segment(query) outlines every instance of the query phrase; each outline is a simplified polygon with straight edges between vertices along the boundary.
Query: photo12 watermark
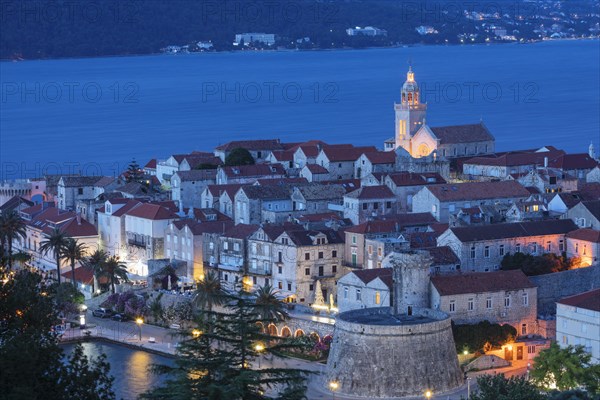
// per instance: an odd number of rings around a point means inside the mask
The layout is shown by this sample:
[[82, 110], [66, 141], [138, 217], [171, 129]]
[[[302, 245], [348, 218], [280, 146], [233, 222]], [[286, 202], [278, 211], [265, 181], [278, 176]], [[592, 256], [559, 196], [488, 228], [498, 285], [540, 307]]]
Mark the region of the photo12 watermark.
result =
[[84, 82], [66, 81], [60, 82], [56, 81], [44, 82], [28, 82], [6, 81], [0, 83], [0, 102], [3, 103], [37, 104], [42, 103], [98, 103], [102, 101], [106, 102], [121, 103], [138, 103], [140, 90], [139, 85], [135, 82], [122, 82], [116, 81], [108, 83], [102, 83], [90, 81]]
[[301, 84], [297, 82], [236, 82], [212, 81], [210, 82], [203, 82], [201, 86], [201, 99], [202, 103], [216, 102], [219, 103], [265, 103], [270, 104], [281, 103], [298, 103], [302, 101], [324, 104], [339, 102], [339, 87], [337, 83], [333, 82], [313, 82]]
[[444, 103], [465, 103], [473, 104], [481, 102], [490, 103], [509, 102], [513, 102], [517, 104], [527, 104], [538, 103], [540, 100], [539, 96], [540, 88], [538, 84], [530, 81], [520, 82], [502, 83], [490, 81], [486, 82], [467, 81], [465, 82], [424, 82], [420, 84], [421, 97], [424, 102], [437, 104]]

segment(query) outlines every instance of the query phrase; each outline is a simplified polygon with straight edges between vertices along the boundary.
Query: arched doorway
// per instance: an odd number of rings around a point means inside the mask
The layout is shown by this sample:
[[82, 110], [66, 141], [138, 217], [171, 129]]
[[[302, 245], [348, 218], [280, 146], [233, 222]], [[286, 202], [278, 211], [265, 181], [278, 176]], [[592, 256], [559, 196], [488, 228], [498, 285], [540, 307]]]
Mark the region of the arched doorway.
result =
[[285, 326], [284, 326], [281, 331], [281, 337], [288, 338], [286, 337], [291, 337], [291, 331], [289, 327]]
[[318, 342], [320, 341], [320, 337], [318, 333], [314, 332], [312, 332], [310, 333], [310, 337], [314, 342]]
[[260, 322], [256, 322], [256, 326], [258, 327], [260, 332], [262, 333], [266, 333], [265, 328], [263, 323], [259, 321]]
[[300, 337], [305, 336], [305, 334], [303, 330], [301, 329], [297, 329], [294, 334], [294, 337]]

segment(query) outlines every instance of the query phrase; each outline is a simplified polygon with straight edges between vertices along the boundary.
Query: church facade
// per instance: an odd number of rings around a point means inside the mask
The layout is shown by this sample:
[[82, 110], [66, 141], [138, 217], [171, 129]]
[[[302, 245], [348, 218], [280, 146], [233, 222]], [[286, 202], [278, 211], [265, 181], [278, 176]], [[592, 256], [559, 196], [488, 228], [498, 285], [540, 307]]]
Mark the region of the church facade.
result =
[[473, 156], [494, 153], [495, 149], [495, 138], [483, 123], [464, 125], [437, 127], [430, 127], [426, 123], [427, 104], [421, 102], [420, 90], [411, 67], [409, 69], [406, 80], [401, 91], [401, 102], [394, 105], [395, 113], [395, 136], [387, 140], [384, 145], [385, 150], [407, 153], [414, 158], [430, 157], [453, 158]]

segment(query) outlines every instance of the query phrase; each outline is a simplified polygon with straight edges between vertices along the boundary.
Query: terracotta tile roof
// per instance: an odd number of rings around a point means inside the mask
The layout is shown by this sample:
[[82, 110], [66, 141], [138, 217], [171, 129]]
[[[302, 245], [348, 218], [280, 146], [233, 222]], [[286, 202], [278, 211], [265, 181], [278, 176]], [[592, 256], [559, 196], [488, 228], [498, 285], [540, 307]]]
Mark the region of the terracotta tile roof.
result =
[[188, 219], [173, 221], [173, 225], [179, 230], [183, 229], [187, 225], [193, 235], [197, 236], [206, 233], [223, 233], [235, 225], [232, 221], [211, 221], [199, 222]]
[[95, 186], [96, 183], [106, 177], [98, 176], [62, 176], [61, 179], [65, 187], [74, 187], [91, 186]]
[[374, 269], [369, 269], [357, 270], [350, 272], [358, 278], [366, 285], [379, 277], [386, 285], [390, 290], [393, 285], [393, 268], [376, 268]]
[[345, 188], [342, 185], [330, 184], [313, 183], [311, 184], [297, 187], [295, 192], [299, 192], [305, 200], [311, 200], [315, 201], [320, 200], [339, 200], [341, 201], [346, 192]]
[[472, 182], [451, 184], [435, 185], [428, 186], [423, 190], [428, 190], [437, 198], [442, 202], [462, 200], [468, 201], [470, 200], [474, 201], [482, 199], [529, 197], [530, 192], [517, 182], [510, 180], [505, 181], [489, 182]]
[[440, 141], [441, 144], [468, 143], [486, 141], [494, 141], [494, 138], [483, 123], [476, 124], [472, 124], [440, 127], [430, 127], [431, 130]]
[[377, 151], [373, 152], [364, 153], [365, 157], [373, 164], [395, 164], [396, 160], [396, 154], [394, 151], [390, 151], [384, 152]]
[[345, 230], [345, 231], [350, 233], [367, 234], [385, 233], [400, 232], [401, 228], [397, 221], [391, 220], [373, 220], [371, 221], [367, 221], [358, 225], [356, 225]]
[[558, 303], [579, 308], [600, 312], [600, 288], [593, 290], [576, 295], [572, 296], [566, 297], [558, 301]]
[[157, 164], [157, 160], [156, 159], [152, 159], [147, 162], [147, 164], [142, 168], [149, 169], [156, 169]]
[[268, 139], [264, 140], [254, 140], [232, 141], [216, 147], [215, 149], [219, 151], [230, 151], [237, 148], [243, 148], [249, 150], [284, 150], [284, 146], [282, 144], [279, 139]]
[[441, 296], [464, 294], [496, 292], [529, 288], [534, 288], [535, 286], [521, 270], [511, 270], [509, 271], [501, 271], [482, 273], [473, 273], [457, 275], [444, 275], [431, 277], [431, 282]]
[[592, 158], [586, 153], [579, 153], [577, 154], [564, 154], [557, 157], [549, 160], [548, 166], [558, 168], [566, 170], [592, 169], [598, 165], [598, 161], [597, 161]]
[[566, 237], [569, 238], [592, 242], [596, 243], [600, 243], [600, 231], [595, 230], [588, 228], [583, 228], [567, 233]]
[[31, 208], [29, 207], [34, 206], [34, 202], [28, 200], [22, 197], [18, 196], [13, 196], [8, 200], [0, 206], [0, 214], [2, 211], [16, 209], [20, 206], [26, 206], [25, 210], [26, 209]]
[[439, 236], [437, 232], [412, 232], [407, 234], [410, 245], [411, 248], [415, 249], [437, 247], [437, 237]]
[[582, 183], [578, 185], [578, 192], [580, 193], [584, 200], [596, 200], [600, 199], [600, 182], [589, 182], [587, 183]]
[[254, 164], [256, 165], [232, 166], [227, 166], [222, 168], [226, 176], [231, 178], [238, 177], [263, 177], [277, 175], [285, 176], [285, 171], [281, 164]]
[[97, 231], [94, 225], [83, 219], [77, 216], [74, 212], [61, 210], [55, 207], [51, 207], [46, 209], [37, 215], [31, 220], [27, 222], [27, 226], [41, 230], [45, 234], [50, 234], [53, 229], [57, 228], [62, 232], [73, 238], [84, 237], [97, 236]]
[[242, 187], [242, 184], [224, 184], [222, 185], [208, 185], [207, 187], [210, 193], [215, 197], [220, 197], [223, 193], [227, 193], [232, 200], [238, 190]]
[[217, 170], [215, 169], [205, 169], [202, 170], [178, 171], [174, 174], [179, 176], [182, 182], [195, 181], [209, 181], [213, 182], [216, 180]]
[[319, 234], [324, 234], [327, 238], [328, 244], [335, 244], [344, 243], [344, 239], [340, 233], [336, 231], [330, 229], [310, 230], [286, 229], [285, 231], [292, 241], [298, 246], [310, 246], [314, 245], [314, 237]]
[[318, 183], [325, 184], [338, 184], [343, 186], [347, 193], [351, 192], [356, 190], [356, 189], [361, 187], [361, 180], [359, 179], [344, 179], [340, 180], [335, 180], [321, 181]]
[[[90, 268], [83, 266], [79, 266], [81, 267], [75, 268], [75, 281], [81, 283], [88, 285], [91, 285], [93, 281], [93, 272], [92, 268]], [[70, 280], [72, 279], [72, 272], [69, 268], [69, 271], [60, 274], [67, 279]]]
[[186, 155], [184, 159], [188, 164], [193, 171], [198, 167], [204, 164], [216, 166], [223, 165], [222, 160], [218, 157], [212, 154], [208, 153], [198, 154], [200, 153], [194, 153], [190, 155]]
[[249, 237], [261, 227], [257, 225], [242, 224], [238, 224], [229, 228], [222, 236], [223, 237], [241, 239], [246, 239]]
[[261, 179], [257, 179], [257, 183], [262, 186], [283, 185], [301, 185], [310, 184], [306, 178], [298, 177], [296, 178], [277, 178]]
[[372, 152], [376, 152], [377, 150], [374, 146], [356, 147], [334, 146], [327, 146], [322, 149], [322, 151], [327, 157], [330, 162], [356, 161], [363, 153]]
[[124, 215], [129, 211], [135, 207], [136, 207], [142, 204], [139, 200], [131, 199], [121, 207], [117, 210], [112, 213], [111, 215], [116, 217], [120, 217]]
[[436, 173], [413, 173], [402, 171], [404, 172], [396, 172], [388, 174], [389, 177], [396, 186], [412, 186], [432, 184], [445, 184], [446, 182], [440, 174]]
[[154, 220], [177, 219], [177, 215], [168, 209], [164, 207], [157, 204], [143, 203], [127, 212], [127, 215], [131, 216], [145, 219]]
[[270, 185], [266, 186], [252, 185], [242, 187], [238, 193], [243, 191], [249, 199], [274, 200], [289, 200], [291, 195], [292, 190], [289, 185]]
[[344, 219], [335, 212], [324, 212], [326, 213], [309, 214], [305, 214], [301, 215], [296, 218], [300, 223], [309, 222], [315, 222], [335, 220], [340, 221]]
[[391, 198], [396, 199], [394, 194], [387, 186], [381, 185], [377, 186], [365, 186], [347, 194], [346, 193], [346, 197], [351, 198], [362, 200], [375, 199], [389, 199]]
[[581, 202], [584, 207], [598, 220], [600, 220], [600, 200], [591, 200], [589, 201], [583, 201]]
[[60, 226], [60, 230], [65, 233], [69, 236], [75, 238], [80, 237], [84, 237], [97, 236], [98, 234], [97, 230], [94, 225], [81, 218], [78, 220], [76, 216], [67, 222]]
[[578, 229], [577, 225], [570, 219], [564, 219], [560, 220], [548, 220], [525, 222], [495, 224], [475, 226], [457, 227], [448, 228], [462, 243], [467, 242], [491, 240], [510, 238], [564, 234]]
[[424, 248], [422, 249], [429, 252], [432, 258], [432, 266], [441, 265], [447, 265], [451, 264], [456, 265], [461, 263], [459, 259], [449, 246], [438, 246], [440, 247]]
[[272, 155], [274, 159], [280, 162], [283, 161], [293, 161], [293, 157], [294, 153], [291, 151], [287, 150], [283, 151], [284, 150], [279, 150], [277, 151], [272, 151]]
[[518, 151], [501, 153], [497, 153], [487, 156], [480, 156], [464, 161], [464, 164], [484, 165], [493, 166], [502, 166], [509, 167], [513, 166], [534, 165], [543, 166], [545, 157], [549, 159], [558, 157], [565, 154], [565, 152], [561, 150], [542, 152], [537, 152], [533, 150], [529, 150], [525, 151]]
[[308, 164], [304, 167], [306, 168], [313, 174], [328, 174], [329, 172], [326, 168], [320, 165], [316, 164]]

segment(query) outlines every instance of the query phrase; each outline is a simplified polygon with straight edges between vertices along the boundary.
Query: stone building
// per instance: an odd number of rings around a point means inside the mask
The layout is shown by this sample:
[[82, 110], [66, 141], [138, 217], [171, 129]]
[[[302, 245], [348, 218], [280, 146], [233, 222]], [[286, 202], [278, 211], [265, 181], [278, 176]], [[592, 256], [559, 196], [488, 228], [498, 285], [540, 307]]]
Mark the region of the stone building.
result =
[[542, 221], [515, 223], [509, 223], [461, 227], [451, 227], [437, 238], [438, 246], [449, 246], [460, 259], [461, 268], [462, 272], [487, 272], [499, 269], [502, 260], [505, 255], [519, 252], [527, 254], [538, 255], [546, 253], [552, 253], [559, 255], [566, 250], [566, 234], [578, 228], [571, 220], [546, 220]]
[[281, 143], [279, 139], [261, 139], [257, 140], [253, 140], [233, 141], [217, 146], [214, 151], [214, 155], [220, 158], [223, 163], [229, 154], [234, 150], [240, 148], [248, 150], [254, 159], [256, 163], [258, 163], [266, 161], [270, 153], [274, 151], [286, 150], [286, 144]]
[[104, 207], [97, 211], [97, 224], [99, 236], [99, 247], [111, 256], [115, 256], [122, 260], [127, 259], [127, 245], [125, 229], [125, 220], [127, 212], [136, 207], [142, 204], [140, 201], [132, 199], [110, 199], [105, 202]]
[[[292, 206], [291, 193], [292, 189], [289, 185], [265, 186], [251, 185], [253, 186], [243, 186], [237, 192], [234, 199], [235, 217], [235, 223], [258, 224], [266, 222], [263, 217], [263, 211], [272, 211], [277, 213], [285, 219], [290, 212], [293, 211]], [[279, 221], [269, 221], [272, 222], [281, 222]]]
[[428, 185], [445, 184], [446, 182], [439, 173], [415, 173], [403, 171], [386, 174], [382, 183], [390, 188], [398, 198], [398, 206], [400, 212], [408, 212], [412, 210], [412, 204], [414, 195], [420, 191], [424, 187]]
[[376, 148], [371, 146], [367, 147], [341, 146], [337, 145], [332, 146], [326, 146], [321, 149], [315, 163], [325, 168], [329, 173], [329, 179], [333, 180], [350, 179], [354, 178], [355, 172], [355, 163], [364, 152], [377, 152]]
[[386, 186], [365, 186], [347, 194], [343, 197], [344, 205], [344, 217], [349, 219], [355, 224], [359, 224], [375, 217], [385, 215], [397, 213], [397, 199], [393, 192]]
[[204, 170], [178, 171], [173, 174], [170, 181], [171, 189], [171, 199], [177, 203], [181, 202], [184, 208], [192, 207], [201, 208], [201, 194], [208, 185], [216, 184], [216, 169], [206, 169]]
[[455, 388], [463, 383], [463, 374], [459, 367], [450, 321], [446, 313], [422, 307], [428, 305], [429, 266], [426, 254], [417, 252], [412, 254], [391, 255], [394, 296], [391, 307], [376, 307], [342, 312], [336, 319], [333, 340], [327, 364], [326, 382], [335, 382], [340, 393], [372, 399], [411, 396], [422, 396], [425, 390], [430, 390], [434, 393], [444, 392]]
[[474, 324], [483, 321], [501, 324], [511, 324], [517, 331], [518, 335], [523, 336], [537, 333], [537, 288], [521, 270], [512, 270], [487, 273], [475, 273], [447, 276], [436, 276], [431, 278], [431, 285], [430, 300], [432, 308], [448, 313], [455, 324]]
[[580, 228], [592, 228], [590, 229], [600, 230], [600, 200], [591, 200], [587, 201], [581, 201], [575, 205], [566, 212], [565, 217], [570, 219], [576, 223]]
[[427, 186], [420, 190], [413, 198], [412, 212], [431, 212], [438, 221], [443, 222], [448, 222], [450, 214], [454, 213], [463, 208], [469, 208], [476, 205], [490, 205], [502, 203], [509, 205], [513, 203], [526, 200], [531, 194], [528, 190], [515, 181], [500, 181], [498, 182], [475, 182]]
[[377, 307], [390, 307], [391, 303], [392, 273], [392, 268], [376, 268], [365, 270], [357, 270], [350, 272], [339, 279], [337, 284], [338, 296], [338, 307], [340, 312], [357, 309]]
[[394, 171], [396, 164], [396, 152], [365, 152], [355, 161], [354, 170], [355, 168], [354, 177], [358, 179], [361, 179], [373, 173], [389, 173]]
[[566, 239], [567, 243], [566, 248], [566, 256], [569, 258], [580, 258], [579, 268], [597, 264], [600, 256], [600, 231], [587, 228], [582, 228], [570, 232], [566, 234]]
[[565, 298], [558, 301], [556, 307], [556, 340], [561, 347], [574, 346], [583, 346], [585, 351], [592, 356], [592, 363], [596, 364], [600, 364], [600, 288]]
[[92, 200], [107, 190], [114, 189], [117, 185], [116, 179], [111, 177], [93, 176], [62, 176], [58, 182], [57, 187], [57, 207], [64, 210], [75, 210], [77, 201], [84, 200]]
[[330, 205], [334, 204], [338, 206], [342, 204], [342, 198], [346, 192], [345, 188], [341, 185], [333, 183], [325, 184], [313, 183], [313, 184], [298, 186], [294, 188], [291, 197], [293, 204], [293, 210], [298, 211], [303, 211], [302, 214], [316, 214], [330, 211]]
[[248, 267], [247, 263], [248, 241], [252, 234], [259, 229], [258, 225], [239, 224], [230, 228], [219, 236], [219, 250], [220, 252], [217, 267], [222, 286], [233, 290], [237, 284], [241, 282], [243, 277], [246, 273]]
[[231, 184], [251, 184], [255, 182], [259, 179], [280, 179], [286, 177], [286, 170], [279, 164], [257, 164], [253, 165], [231, 166], [218, 166], [216, 181], [218, 185]]

